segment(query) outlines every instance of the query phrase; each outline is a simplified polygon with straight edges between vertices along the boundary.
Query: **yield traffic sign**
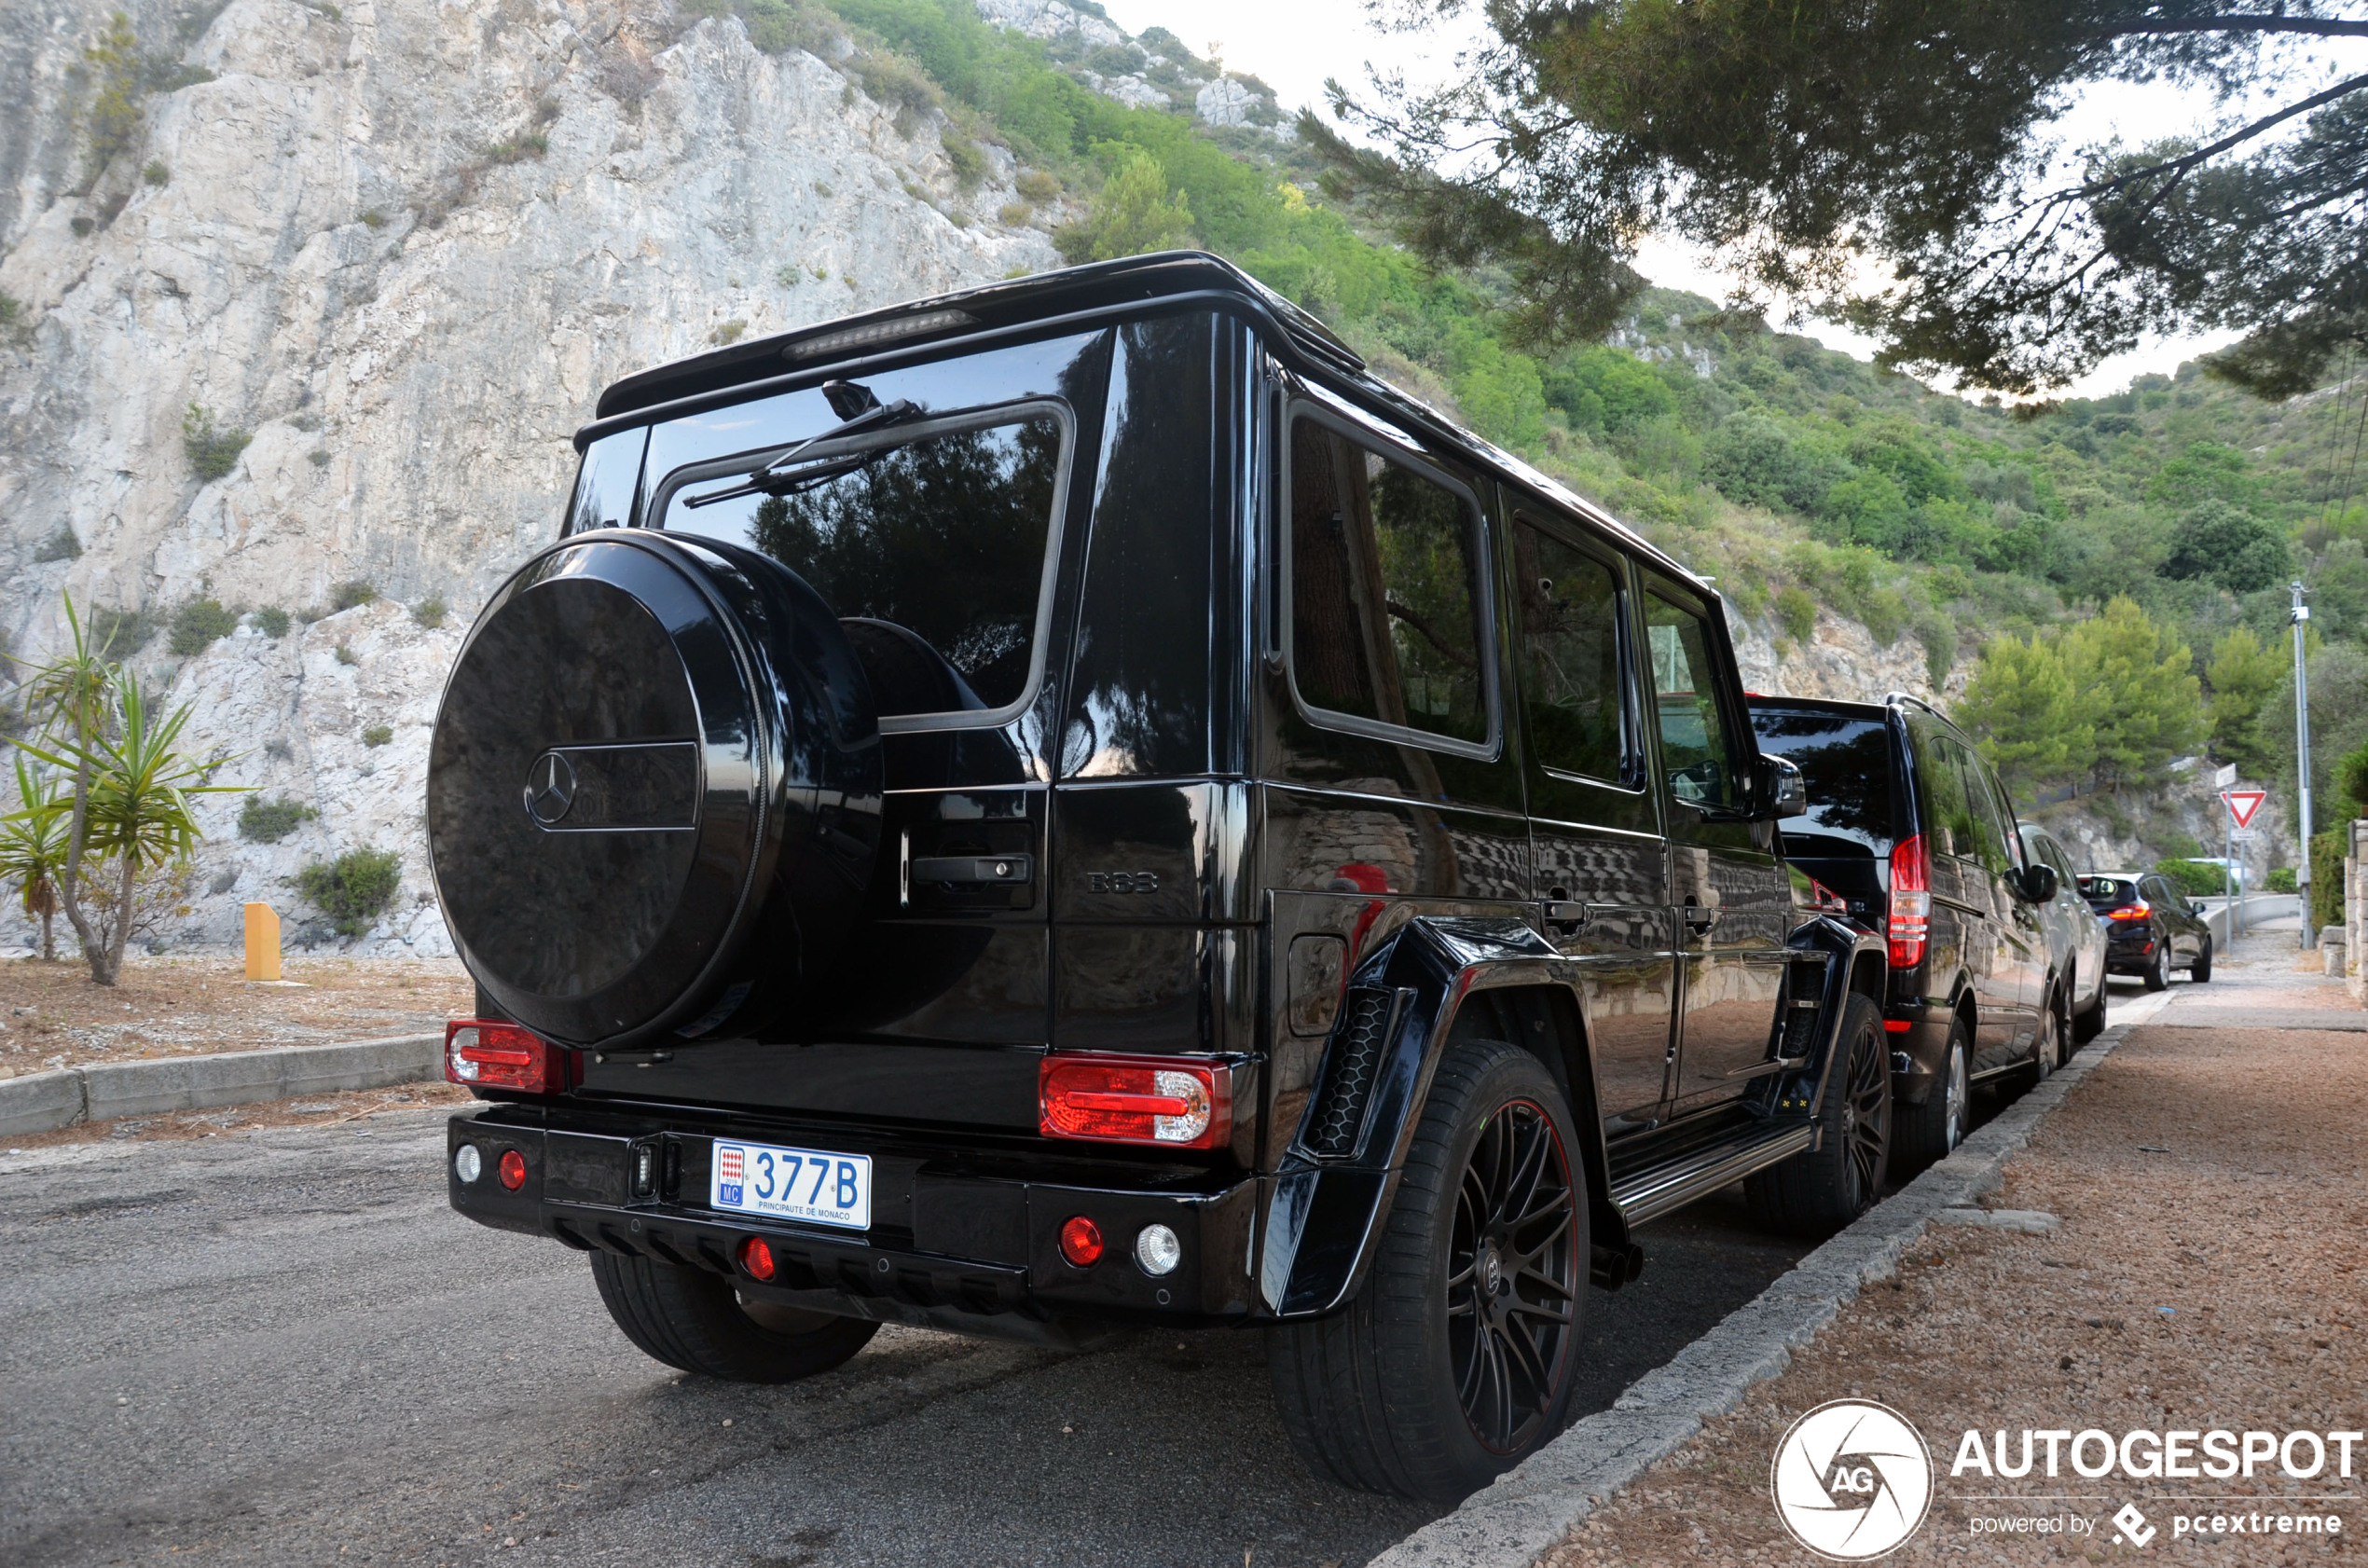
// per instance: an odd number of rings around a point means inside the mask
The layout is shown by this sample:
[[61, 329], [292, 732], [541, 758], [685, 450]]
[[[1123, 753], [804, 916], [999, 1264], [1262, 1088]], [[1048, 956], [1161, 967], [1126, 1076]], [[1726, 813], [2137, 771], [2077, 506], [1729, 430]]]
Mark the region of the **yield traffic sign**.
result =
[[2260, 806], [2266, 798], [2266, 791], [2259, 790], [2234, 790], [2222, 791], [2222, 796], [2237, 828], [2247, 828]]

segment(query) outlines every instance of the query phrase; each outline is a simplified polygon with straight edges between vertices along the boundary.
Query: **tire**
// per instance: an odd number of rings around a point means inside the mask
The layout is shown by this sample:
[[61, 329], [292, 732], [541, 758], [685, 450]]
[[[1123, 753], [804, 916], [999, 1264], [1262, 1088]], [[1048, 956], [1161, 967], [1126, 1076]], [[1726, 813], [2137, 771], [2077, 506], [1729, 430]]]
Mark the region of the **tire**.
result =
[[1910, 1176], [1950, 1153], [1963, 1138], [1970, 1104], [1970, 1030], [1962, 1015], [1952, 1022], [1940, 1077], [1921, 1105], [1896, 1107], [1893, 1170], [1900, 1177]]
[[653, 1358], [682, 1370], [730, 1382], [781, 1384], [829, 1371], [853, 1357], [877, 1333], [878, 1323], [742, 1301], [733, 1281], [702, 1271], [596, 1252], [590, 1260], [599, 1294], [615, 1323], [635, 1344]]
[[1756, 1220], [1766, 1228], [1792, 1234], [1824, 1235], [1846, 1226], [1880, 1200], [1888, 1173], [1893, 1118], [1886, 1037], [1880, 1011], [1871, 999], [1853, 992], [1846, 1008], [1836, 1050], [1841, 1060], [1838, 1078], [1830, 1077], [1818, 1114], [1823, 1133], [1819, 1146], [1747, 1177], [1744, 1191]]
[[2058, 987], [2051, 991], [2036, 1023], [2031, 1063], [2019, 1076], [2024, 1088], [2033, 1088], [2045, 1081], [2063, 1062], [2065, 1041], [2069, 1031], [2066, 1020], [2067, 1004], [2063, 991]]
[[2097, 1038], [2107, 1026], [2108, 992], [2109, 986], [2100, 975], [2095, 996], [2090, 1005], [2074, 1015], [2072, 1039], [2077, 1044], [2084, 1045]]
[[1335, 1315], [1268, 1329], [1268, 1362], [1278, 1410], [1296, 1451], [1315, 1473], [1357, 1489], [1452, 1505], [1537, 1449], [1562, 1430], [1576, 1378], [1590, 1263], [1589, 1208], [1579, 1147], [1562, 1093], [1535, 1056], [1503, 1041], [1469, 1040], [1452, 1044], [1437, 1072], [1369, 1273], [1355, 1300]]
[[2207, 936], [2200, 948], [2197, 959], [2189, 967], [2188, 975], [2191, 983], [2201, 984], [2210, 983], [2213, 956], [2212, 941]]
[[2170, 983], [2171, 965], [2170, 944], [2166, 941], [2158, 940], [2154, 959], [2142, 975], [2143, 988], [2150, 992], [2159, 992], [2167, 989]]

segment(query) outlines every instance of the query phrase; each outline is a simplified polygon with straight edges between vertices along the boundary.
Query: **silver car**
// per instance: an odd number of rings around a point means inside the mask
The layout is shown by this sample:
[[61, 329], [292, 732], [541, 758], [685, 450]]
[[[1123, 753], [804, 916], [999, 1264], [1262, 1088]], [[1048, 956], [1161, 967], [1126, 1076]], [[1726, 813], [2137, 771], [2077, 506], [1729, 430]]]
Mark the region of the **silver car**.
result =
[[2081, 894], [2079, 875], [2065, 846], [2044, 828], [2026, 824], [2018, 827], [2027, 863], [2051, 865], [2058, 873], [2056, 895], [2038, 909], [2048, 950], [2048, 1006], [2058, 1010], [2055, 1037], [2063, 1052], [2095, 1038], [2107, 1025], [2106, 935], [2103, 923]]

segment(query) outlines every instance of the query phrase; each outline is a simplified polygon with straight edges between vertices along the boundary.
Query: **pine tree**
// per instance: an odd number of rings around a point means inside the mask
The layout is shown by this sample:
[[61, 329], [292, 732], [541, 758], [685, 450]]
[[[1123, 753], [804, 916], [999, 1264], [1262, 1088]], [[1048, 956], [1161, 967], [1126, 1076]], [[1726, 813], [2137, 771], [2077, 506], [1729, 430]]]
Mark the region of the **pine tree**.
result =
[[144, 122], [136, 36], [126, 14], [117, 11], [96, 44], [85, 50], [84, 58], [94, 73], [94, 92], [89, 115], [93, 180], [118, 153], [133, 145]]
[[1063, 226], [1053, 236], [1054, 245], [1070, 264], [1113, 259], [1180, 247], [1192, 242], [1192, 214], [1182, 191], [1171, 191], [1163, 166], [1148, 152], [1136, 151], [1110, 174], [1086, 218]]
[[2133, 599], [2121, 596], [2110, 601], [2103, 614], [2068, 629], [2060, 646], [2083, 719], [2093, 730], [2096, 777], [2108, 788], [2141, 787], [2155, 781], [2171, 758], [2192, 751], [2206, 736], [2205, 708], [2190, 649], [2167, 628], [2158, 626]]
[[2277, 695], [2286, 678], [2286, 660], [2279, 650], [2265, 646], [2250, 627], [2240, 626], [2216, 640], [2205, 675], [2210, 690], [2210, 736], [2213, 751], [2223, 761], [2236, 763], [2246, 777], [2264, 777], [2268, 762], [2267, 750], [2260, 734], [2260, 718], [2265, 705]]
[[2016, 793], [2034, 791], [2066, 782], [2087, 769], [2095, 760], [2094, 737], [2062, 654], [2053, 642], [2036, 634], [2028, 641], [2009, 636], [1993, 640], [1981, 653], [1955, 716], [1977, 739], [1979, 748]]

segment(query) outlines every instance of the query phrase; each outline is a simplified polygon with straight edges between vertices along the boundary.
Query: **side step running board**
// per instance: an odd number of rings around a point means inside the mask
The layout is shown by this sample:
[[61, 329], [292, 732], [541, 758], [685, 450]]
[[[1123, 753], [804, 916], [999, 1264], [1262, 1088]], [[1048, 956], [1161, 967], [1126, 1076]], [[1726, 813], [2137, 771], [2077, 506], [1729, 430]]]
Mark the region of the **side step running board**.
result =
[[1816, 1135], [1814, 1124], [1805, 1121], [1785, 1125], [1704, 1164], [1689, 1161], [1646, 1170], [1613, 1186], [1612, 1199], [1630, 1225], [1638, 1225], [1677, 1209], [1715, 1190], [1812, 1147]]

